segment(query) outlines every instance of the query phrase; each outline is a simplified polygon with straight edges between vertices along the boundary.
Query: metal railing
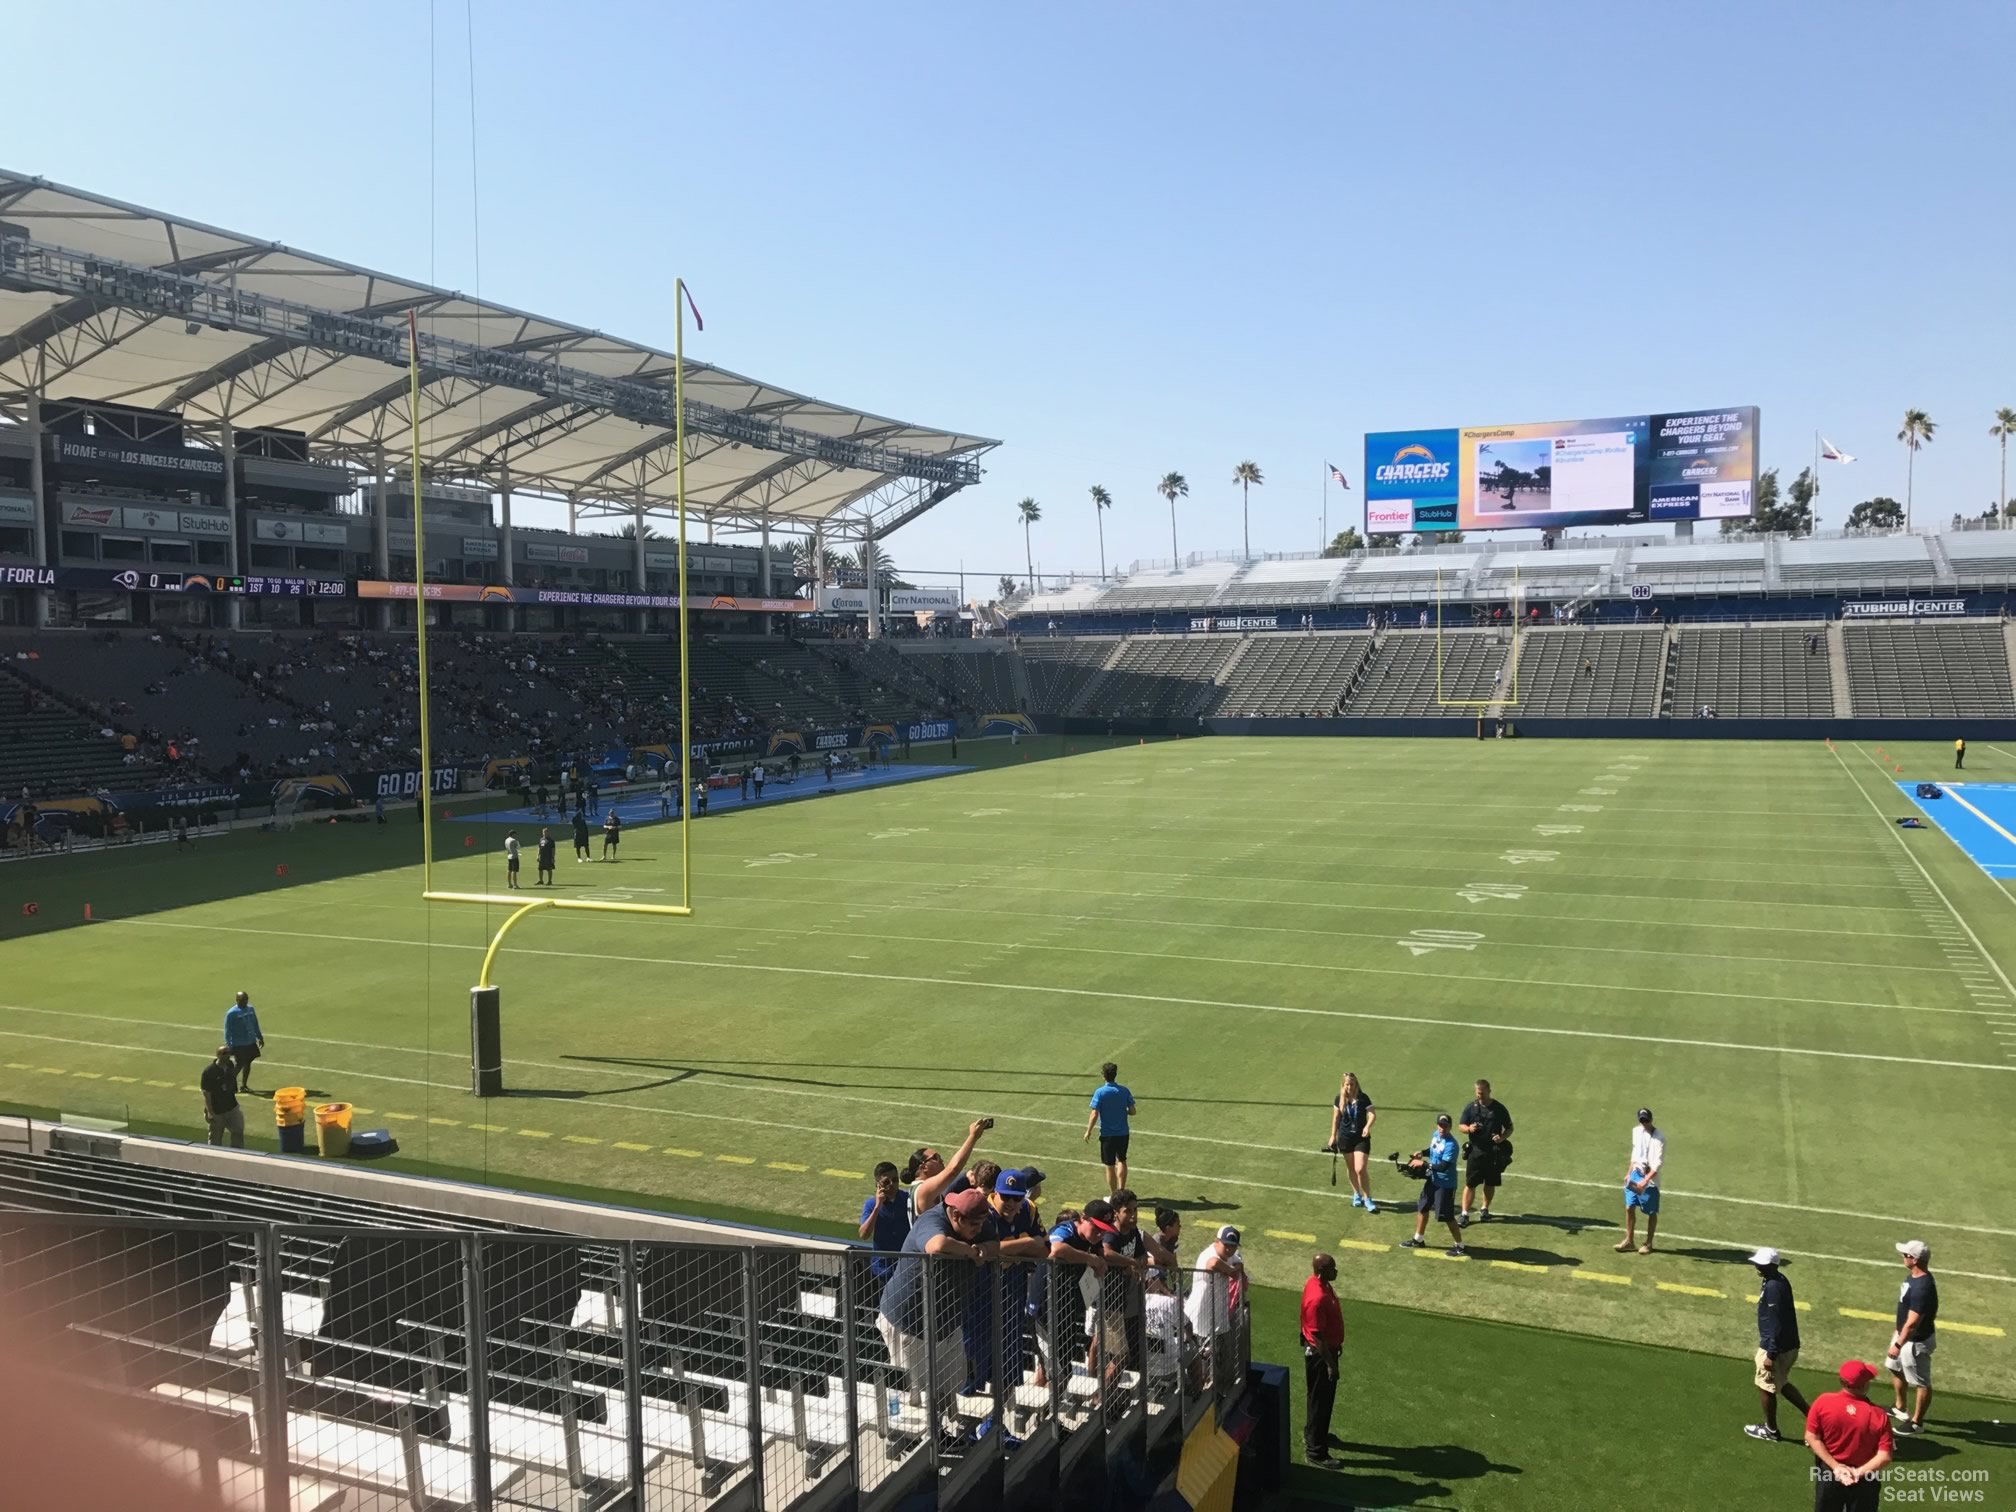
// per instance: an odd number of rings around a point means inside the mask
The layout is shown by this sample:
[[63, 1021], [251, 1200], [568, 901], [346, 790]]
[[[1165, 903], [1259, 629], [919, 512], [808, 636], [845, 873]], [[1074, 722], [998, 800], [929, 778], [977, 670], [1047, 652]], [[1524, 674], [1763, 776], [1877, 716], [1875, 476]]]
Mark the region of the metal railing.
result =
[[1017, 1472], [1066, 1475], [1087, 1456], [1129, 1461], [1231, 1402], [1246, 1382], [1249, 1342], [1246, 1300], [1215, 1271], [1139, 1277], [1044, 1261], [981, 1264], [949, 1257], [671, 1244], [463, 1230], [229, 1224], [0, 1212], [0, 1304], [25, 1334], [39, 1378], [225, 1503], [280, 1512], [348, 1491], [424, 1508], [680, 1509], [789, 1506], [832, 1477], [898, 1499], [919, 1488]]

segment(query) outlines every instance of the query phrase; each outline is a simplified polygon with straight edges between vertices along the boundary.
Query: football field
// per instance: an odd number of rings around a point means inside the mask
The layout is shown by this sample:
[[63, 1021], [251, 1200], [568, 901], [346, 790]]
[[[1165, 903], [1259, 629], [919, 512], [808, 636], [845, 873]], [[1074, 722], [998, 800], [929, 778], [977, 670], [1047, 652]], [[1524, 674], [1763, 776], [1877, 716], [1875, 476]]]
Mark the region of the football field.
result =
[[[321, 824], [0, 869], [0, 1101], [201, 1135], [194, 1085], [234, 988], [250, 990], [270, 1040], [255, 1086], [301, 1084], [396, 1132], [406, 1157], [495, 1179], [565, 1182], [830, 1221], [855, 1217], [871, 1166], [928, 1141], [949, 1149], [976, 1115], [996, 1118], [981, 1153], [1048, 1171], [1048, 1209], [1095, 1195], [1103, 1180], [1081, 1132], [1100, 1061], [1115, 1059], [1138, 1101], [1131, 1184], [1185, 1212], [1187, 1247], [1234, 1221], [1259, 1280], [1296, 1287], [1314, 1247], [1336, 1252], [1347, 1297], [1747, 1359], [1754, 1344], [1749, 1248], [1767, 1242], [1792, 1255], [1808, 1364], [1882, 1355], [1901, 1274], [1892, 1245], [1926, 1238], [1942, 1285], [1941, 1386], [2006, 1395], [2016, 1376], [2016, 1221], [1997, 1154], [2016, 1094], [2016, 894], [1937, 828], [1899, 829], [1916, 808], [1897, 782], [1947, 776], [1950, 749], [1721, 742], [1207, 739], [1062, 750], [1050, 739], [965, 749], [962, 774], [722, 813], [695, 824], [696, 917], [533, 916], [500, 955], [509, 1098], [468, 1096], [468, 991], [502, 910], [422, 904], [411, 807], [385, 827]], [[1376, 1152], [1415, 1150], [1485, 1075], [1516, 1120], [1516, 1157], [1490, 1226], [1472, 1226], [1464, 1259], [1408, 1250], [1414, 1189], [1375, 1164], [1376, 1216], [1353, 1209], [1325, 1154], [1329, 1101], [1349, 1068], [1377, 1104]], [[615, 864], [575, 862], [562, 829], [557, 892], [652, 901], [677, 892], [677, 826], [640, 823]], [[1646, 1103], [1669, 1140], [1658, 1253], [1615, 1254], [1630, 1130]], [[501, 891], [503, 829], [445, 798], [437, 886]], [[1973, 747], [1969, 778], [2016, 781], [2016, 750]], [[255, 1104], [247, 1125], [270, 1149], [271, 1123]]]

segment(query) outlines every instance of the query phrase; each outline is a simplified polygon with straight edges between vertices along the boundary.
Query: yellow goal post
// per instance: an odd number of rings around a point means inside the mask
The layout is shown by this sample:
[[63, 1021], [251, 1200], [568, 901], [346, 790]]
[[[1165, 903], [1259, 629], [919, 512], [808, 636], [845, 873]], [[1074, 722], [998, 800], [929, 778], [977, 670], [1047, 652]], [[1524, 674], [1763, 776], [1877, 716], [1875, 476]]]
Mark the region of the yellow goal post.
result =
[[[491, 973], [506, 936], [518, 923], [536, 912], [553, 911], [628, 916], [691, 917], [693, 910], [690, 822], [680, 822], [680, 886], [678, 903], [552, 898], [527, 899], [522, 892], [469, 892], [436, 888], [434, 877], [433, 813], [424, 808], [422, 900], [432, 903], [505, 907], [512, 910], [491, 938], [472, 992], [472, 1091], [483, 1097], [502, 1093], [500, 993]], [[691, 807], [692, 771], [689, 644], [690, 617], [688, 583], [683, 334], [687, 298], [683, 280], [675, 279], [674, 435], [677, 524], [677, 609], [679, 632], [679, 763], [683, 813]], [[409, 310], [409, 406], [421, 790], [431, 792], [432, 757], [425, 538], [423, 520], [421, 379], [416, 312]]]

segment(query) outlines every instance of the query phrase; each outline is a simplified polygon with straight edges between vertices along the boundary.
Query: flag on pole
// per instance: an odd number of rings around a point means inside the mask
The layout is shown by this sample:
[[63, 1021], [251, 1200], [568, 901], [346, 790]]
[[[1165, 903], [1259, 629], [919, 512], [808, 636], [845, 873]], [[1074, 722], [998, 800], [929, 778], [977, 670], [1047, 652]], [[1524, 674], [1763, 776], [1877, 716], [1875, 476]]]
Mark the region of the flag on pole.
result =
[[1852, 455], [1842, 452], [1833, 446], [1831, 442], [1822, 437], [1821, 446], [1821, 459], [1844, 463], [1852, 463], [1857, 459]]
[[1348, 480], [1343, 472], [1333, 464], [1328, 464], [1330, 474], [1342, 488], [1348, 491], [1350, 487]]
[[697, 329], [704, 331], [704, 322], [690, 292], [682, 282], [679, 287], [685, 298], [688, 308], [691, 310]]

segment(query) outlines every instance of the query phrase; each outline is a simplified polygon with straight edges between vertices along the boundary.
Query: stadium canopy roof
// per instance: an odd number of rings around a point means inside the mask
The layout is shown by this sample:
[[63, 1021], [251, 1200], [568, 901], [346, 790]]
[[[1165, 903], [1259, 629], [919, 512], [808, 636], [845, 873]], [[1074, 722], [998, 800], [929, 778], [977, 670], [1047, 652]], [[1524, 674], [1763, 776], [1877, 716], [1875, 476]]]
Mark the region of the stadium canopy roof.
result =
[[[645, 345], [0, 169], [0, 395], [123, 404], [179, 413], [199, 431], [221, 423], [304, 432], [316, 450], [374, 470], [382, 451], [397, 465], [410, 451], [408, 312], [418, 325], [423, 466], [431, 478], [496, 485], [508, 468], [513, 490], [569, 497], [584, 515], [671, 511], [675, 501], [673, 355]], [[686, 364], [688, 509], [728, 529], [819, 524], [834, 540], [883, 535], [979, 478], [978, 458], [999, 442], [834, 405], [688, 358]]]

